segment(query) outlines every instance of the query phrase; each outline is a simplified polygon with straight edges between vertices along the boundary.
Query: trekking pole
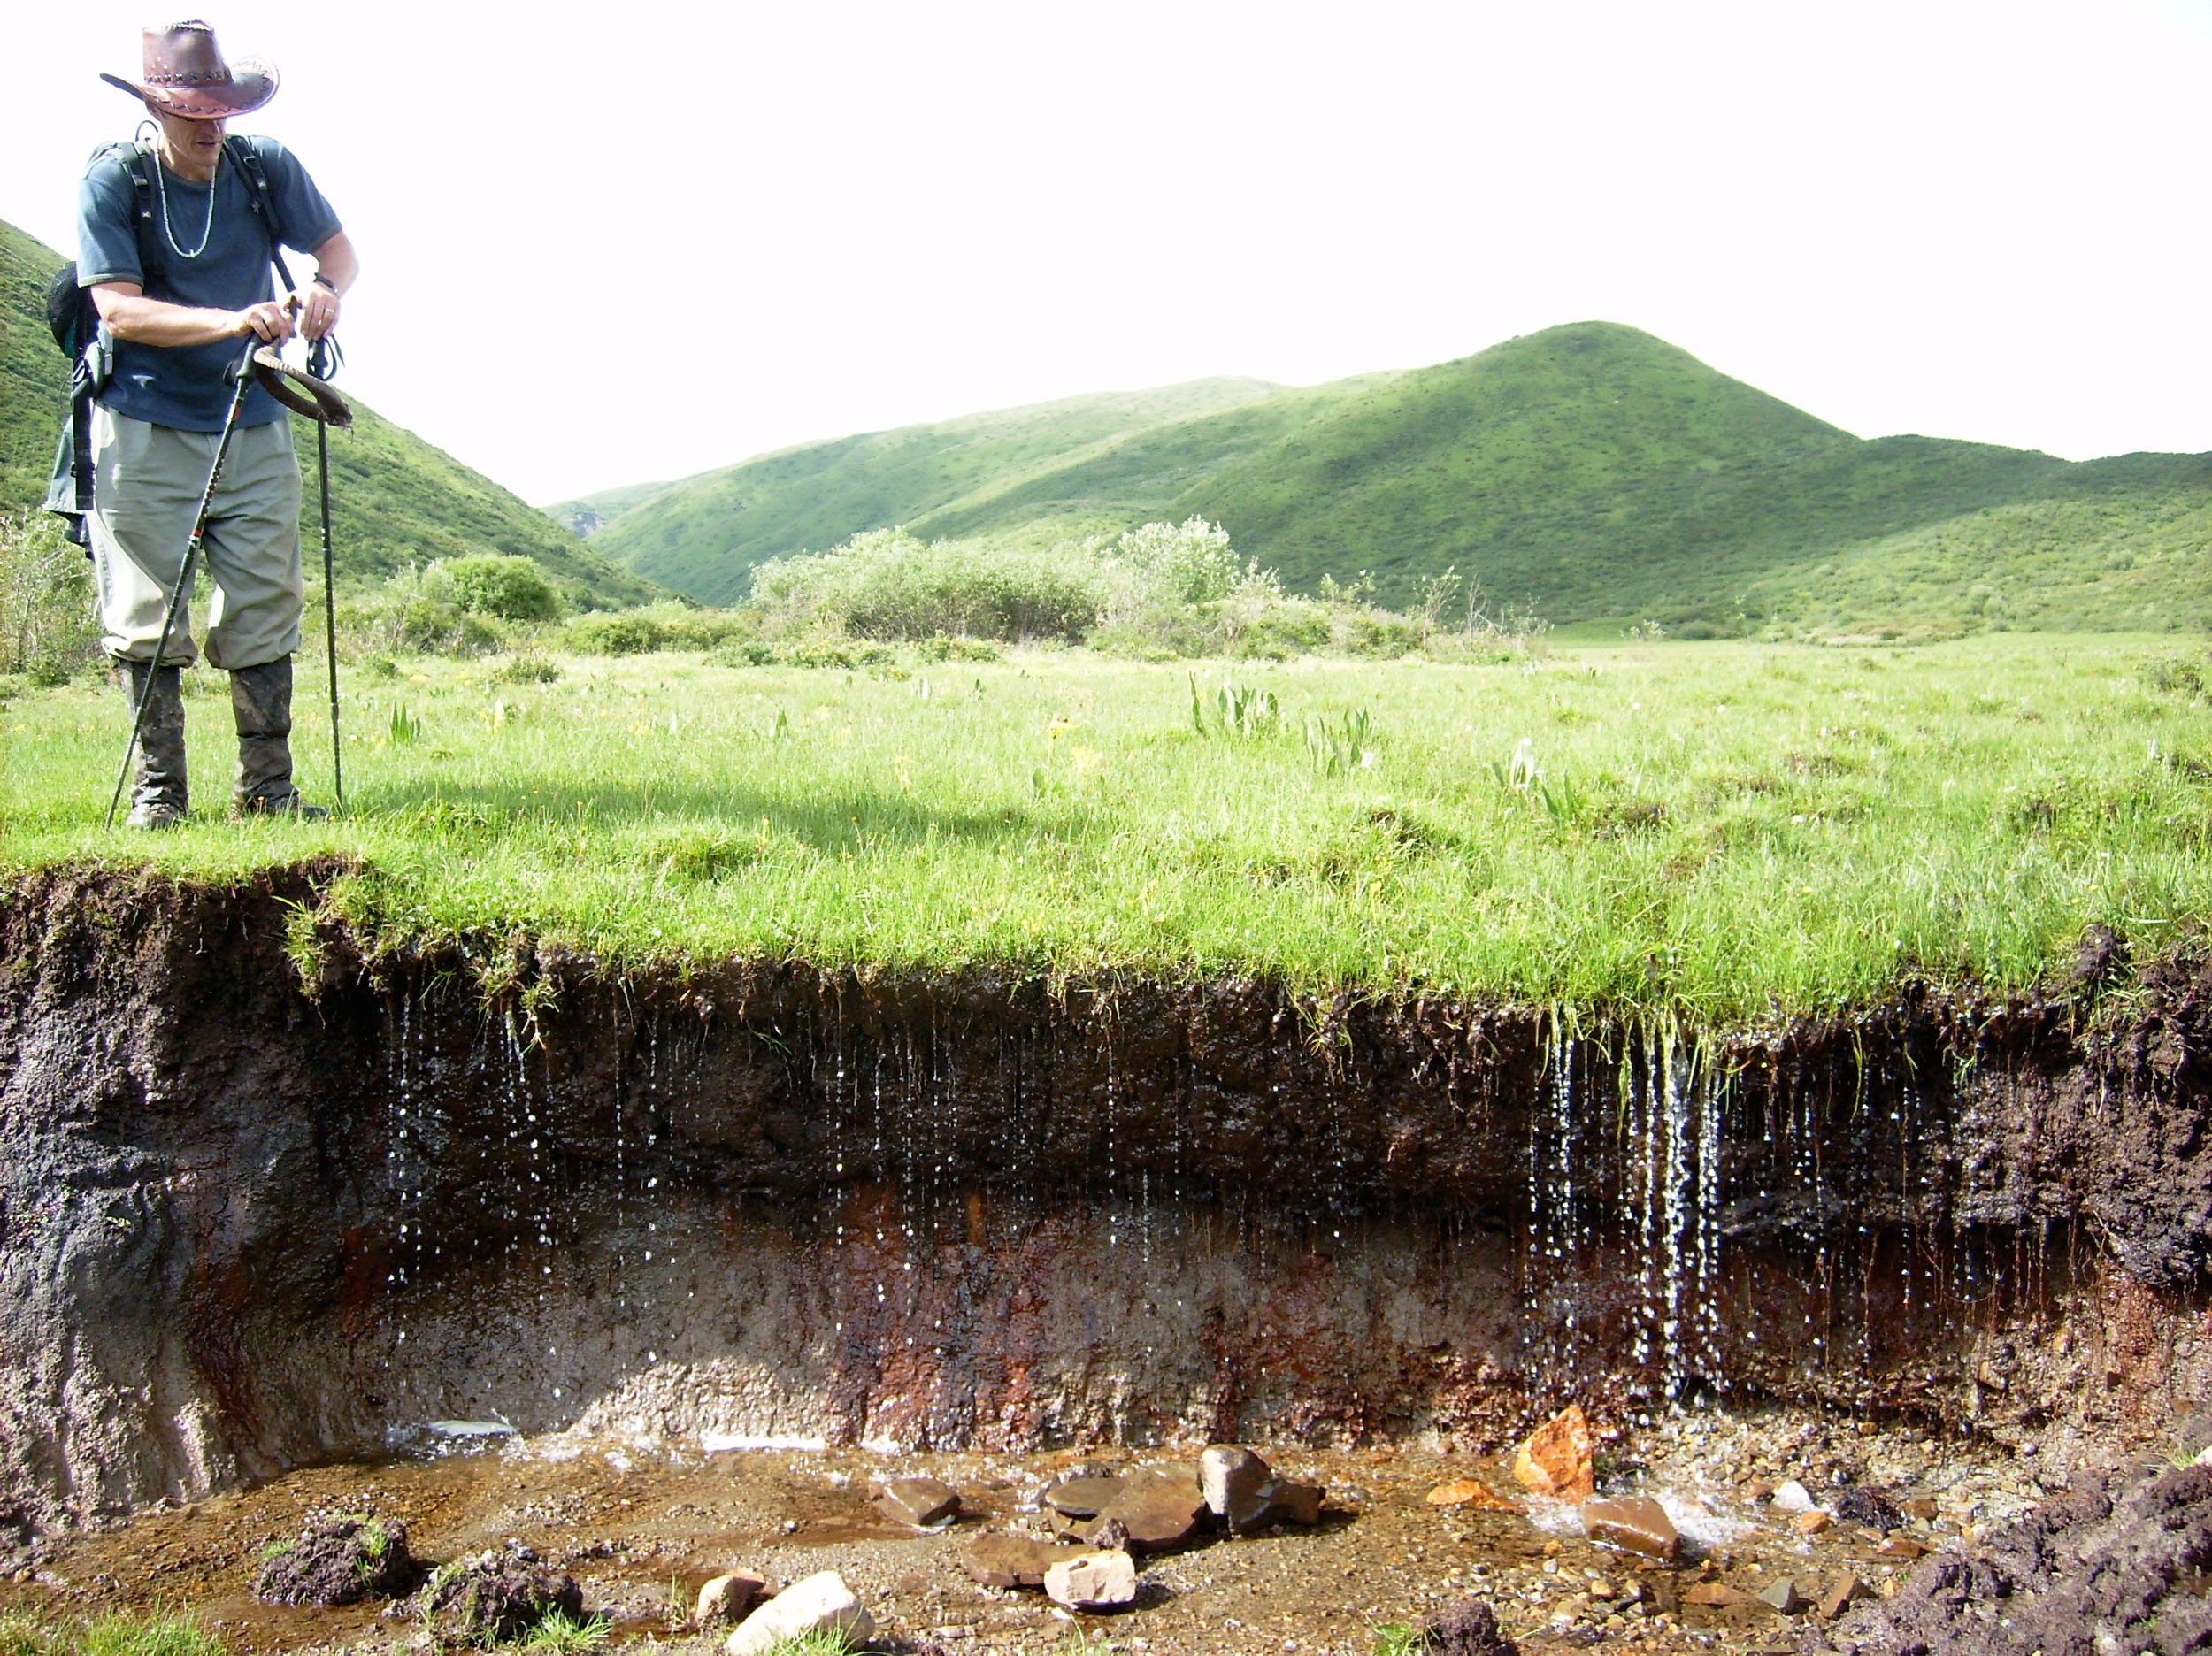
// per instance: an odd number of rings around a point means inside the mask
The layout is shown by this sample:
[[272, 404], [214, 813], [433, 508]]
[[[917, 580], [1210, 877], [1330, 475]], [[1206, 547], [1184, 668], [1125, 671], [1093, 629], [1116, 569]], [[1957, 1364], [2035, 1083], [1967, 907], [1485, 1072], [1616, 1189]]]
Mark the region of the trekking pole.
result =
[[335, 632], [334, 563], [327, 435], [329, 426], [350, 427], [353, 417], [349, 402], [327, 382], [337, 355], [334, 340], [327, 338], [314, 344], [304, 372], [290, 364], [274, 348], [257, 350], [252, 356], [255, 375], [263, 387], [286, 407], [316, 422], [322, 551], [324, 563], [327, 663], [335, 802], [341, 809], [344, 805]]
[[145, 716], [180, 610], [191, 589], [196, 561], [201, 549], [228, 449], [250, 381], [250, 367], [261, 341], [250, 332], [246, 347], [229, 372], [234, 388], [209, 475], [200, 502], [175, 586], [170, 594], [156, 651], [136, 702], [129, 738], [106, 816], [105, 826], [111, 829], [136, 752]]
[[340, 730], [340, 703], [335, 634], [334, 586], [334, 556], [333, 542], [327, 433], [328, 421], [317, 421], [318, 464], [320, 500], [321, 539], [325, 575], [325, 598], [328, 687], [331, 712], [334, 803], [342, 812], [344, 802]]

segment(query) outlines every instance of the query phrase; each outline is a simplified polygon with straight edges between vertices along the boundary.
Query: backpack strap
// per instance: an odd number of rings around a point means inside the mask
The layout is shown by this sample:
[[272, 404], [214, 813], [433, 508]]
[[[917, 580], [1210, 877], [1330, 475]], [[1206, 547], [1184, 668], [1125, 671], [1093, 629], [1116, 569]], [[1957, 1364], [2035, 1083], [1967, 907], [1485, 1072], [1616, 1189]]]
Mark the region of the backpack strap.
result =
[[93, 151], [87, 171], [110, 160], [121, 166], [133, 187], [132, 226], [141, 267], [142, 290], [150, 295], [167, 275], [168, 257], [157, 216], [156, 184], [151, 169], [155, 164], [149, 147], [135, 141], [108, 143]]
[[249, 203], [268, 241], [271, 260], [287, 293], [296, 288], [281, 251], [281, 228], [274, 205], [273, 194], [261, 156], [239, 134], [229, 134], [223, 139], [223, 148], [247, 182]]

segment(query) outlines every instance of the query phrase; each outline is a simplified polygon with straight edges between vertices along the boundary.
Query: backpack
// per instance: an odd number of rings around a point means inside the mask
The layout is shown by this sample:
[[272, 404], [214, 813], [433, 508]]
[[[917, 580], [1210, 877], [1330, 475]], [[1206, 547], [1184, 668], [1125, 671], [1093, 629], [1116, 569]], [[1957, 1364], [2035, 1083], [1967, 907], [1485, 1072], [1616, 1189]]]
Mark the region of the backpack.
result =
[[[59, 268], [48, 283], [45, 300], [48, 326], [57, 346], [73, 364], [71, 415], [64, 428], [44, 510], [70, 519], [69, 538], [89, 551], [88, 514], [92, 509], [94, 481], [90, 447], [90, 408], [112, 369], [112, 344], [102, 327], [90, 291], [80, 283], [73, 260]], [[150, 144], [134, 141], [104, 145], [88, 158], [86, 171], [111, 159], [122, 164], [134, 187], [133, 224], [144, 292], [153, 296], [168, 272], [168, 251], [157, 218], [155, 166], [158, 165]], [[263, 160], [241, 135], [226, 135], [222, 151], [248, 183], [248, 201], [267, 239], [271, 260], [287, 292], [294, 287], [280, 250], [281, 230]]]

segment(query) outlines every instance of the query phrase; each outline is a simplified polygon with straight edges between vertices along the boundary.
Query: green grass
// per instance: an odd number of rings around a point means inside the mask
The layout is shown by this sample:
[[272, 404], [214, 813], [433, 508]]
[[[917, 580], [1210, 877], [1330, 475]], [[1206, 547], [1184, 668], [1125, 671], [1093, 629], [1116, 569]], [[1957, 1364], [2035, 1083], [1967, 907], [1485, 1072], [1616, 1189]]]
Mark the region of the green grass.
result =
[[1429, 1648], [1429, 1641], [1420, 1626], [1403, 1622], [1386, 1622], [1376, 1626], [1372, 1656], [1418, 1656]]
[[147, 1612], [111, 1614], [88, 1620], [41, 1618], [19, 1610], [0, 1613], [0, 1656], [223, 1656], [223, 1643], [193, 1617], [157, 1608]]
[[[357, 402], [355, 426], [331, 435], [334, 540], [342, 583], [374, 580], [414, 564], [484, 552], [526, 556], [540, 563], [575, 601], [605, 607], [641, 602], [664, 594], [647, 580], [595, 550], [495, 483]], [[0, 510], [42, 502], [60, 424], [67, 408], [68, 366], [54, 347], [42, 317], [44, 284], [62, 257], [11, 226], [0, 221]], [[319, 559], [314, 489], [315, 438], [308, 422], [294, 420], [293, 430], [308, 491], [304, 524], [309, 562]]]
[[[2085, 925], [2110, 924], [2142, 954], [2173, 947], [2212, 913], [2212, 659], [2154, 640], [1991, 638], [1903, 650], [1709, 644], [1569, 649], [1498, 667], [1307, 661], [1220, 670], [1110, 662], [1079, 651], [845, 671], [710, 665], [696, 656], [564, 658], [553, 681], [432, 657], [349, 678], [350, 816], [313, 827], [222, 822], [229, 724], [219, 678], [188, 676], [199, 816], [187, 830], [152, 838], [100, 827], [126, 722], [113, 690], [79, 684], [0, 702], [0, 867], [98, 861], [219, 880], [319, 852], [358, 860], [332, 901], [365, 932], [382, 936], [539, 933], [618, 961], [749, 956], [936, 969], [979, 964], [1057, 972], [1118, 970], [1184, 979], [1257, 973], [1316, 990], [1348, 985], [1678, 1012], [1717, 1023], [1871, 1004], [1907, 977], [2005, 990], [2061, 974]], [[326, 733], [306, 663], [297, 739], [305, 786], [326, 794]]]
[[[1278, 569], [1294, 592], [1371, 571], [1380, 602], [1402, 608], [1447, 566], [1475, 576], [1494, 602], [1530, 606], [1553, 624], [1621, 625], [1647, 618], [1681, 636], [1788, 636], [1872, 630], [1924, 639], [2006, 626], [2072, 631], [2160, 631], [2212, 620], [2212, 456], [2138, 456], [2076, 465], [2041, 454], [1909, 435], [1864, 441], [1724, 375], [1637, 329], [1594, 321], [1549, 329], [1451, 363], [1295, 390], [1250, 385], [1221, 407], [1125, 404], [1125, 428], [1111, 430], [1087, 400], [811, 446], [657, 488], [623, 511], [610, 493], [607, 527], [593, 544], [654, 579], [710, 602], [735, 601], [757, 562], [898, 522], [922, 537], [1038, 541], [1197, 515], [1225, 525], [1240, 551]], [[1018, 437], [979, 437], [995, 419]]]
[[526, 1637], [519, 1642], [518, 1649], [531, 1656], [583, 1656], [603, 1648], [609, 1641], [612, 1623], [603, 1614], [575, 1618], [557, 1608], [547, 1612]]

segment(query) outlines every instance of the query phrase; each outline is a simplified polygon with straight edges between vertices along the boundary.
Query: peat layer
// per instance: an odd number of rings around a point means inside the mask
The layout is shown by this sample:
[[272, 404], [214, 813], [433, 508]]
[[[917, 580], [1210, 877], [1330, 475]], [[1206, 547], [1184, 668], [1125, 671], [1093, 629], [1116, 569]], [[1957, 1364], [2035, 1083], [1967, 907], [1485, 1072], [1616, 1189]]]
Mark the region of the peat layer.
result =
[[311, 1460], [369, 1454], [429, 1422], [501, 1420], [518, 1429], [1018, 1449], [1083, 1441], [1351, 1441], [1400, 1437], [1488, 1447], [1568, 1398], [1620, 1412], [1701, 1396], [1892, 1411], [1955, 1427], [2065, 1422], [2123, 1435], [2212, 1392], [2205, 1314], [2212, 1217], [2208, 1109], [2212, 978], [2171, 964], [2118, 981], [2095, 950], [2078, 996], [1988, 1005], [1926, 993], [1852, 1021], [1704, 1037], [1520, 1008], [1355, 998], [1314, 1005], [1267, 985], [888, 978], [770, 963], [618, 980], [591, 961], [518, 946], [380, 955], [313, 909], [330, 870], [300, 869], [229, 890], [67, 870], [27, 877], [0, 898], [0, 1517], [22, 1532], [186, 1498]]

